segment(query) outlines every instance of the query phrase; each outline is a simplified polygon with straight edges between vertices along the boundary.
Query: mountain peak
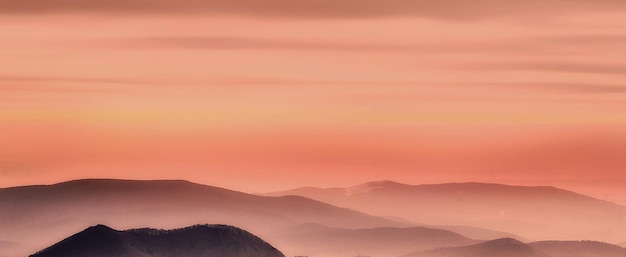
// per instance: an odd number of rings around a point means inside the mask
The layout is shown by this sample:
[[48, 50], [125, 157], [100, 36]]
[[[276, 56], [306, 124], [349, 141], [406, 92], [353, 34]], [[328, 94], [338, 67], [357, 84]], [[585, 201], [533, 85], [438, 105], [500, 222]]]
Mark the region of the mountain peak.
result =
[[98, 252], [106, 252], [112, 255], [119, 255], [127, 250], [122, 237], [119, 232], [107, 226], [99, 224], [88, 228], [64, 240], [31, 256], [66, 256], [68, 252], [82, 252], [86, 254], [85, 256], [91, 256], [90, 254]]
[[89, 228], [86, 229], [88, 230], [106, 231], [105, 230], [107, 231], [109, 230], [114, 231], [116, 231], [105, 225], [101, 224], [97, 224], [97, 225], [89, 227]]
[[86, 229], [79, 234], [93, 235], [96, 234], [100, 235], [107, 234], [113, 234], [119, 231], [117, 231], [105, 225], [100, 224], [93, 226], [92, 226]]
[[392, 186], [407, 185], [401, 183], [389, 180], [382, 180], [378, 181], [372, 181], [365, 183], [364, 184], [364, 185], [379, 186], [383, 186], [385, 187]]
[[525, 243], [513, 238], [501, 238], [499, 239], [492, 240], [484, 243], [485, 245], [500, 246], [519, 245], [525, 245]]
[[380, 181], [373, 181], [358, 185], [352, 187], [346, 188], [346, 195], [353, 195], [365, 193], [375, 190], [380, 189], [385, 189], [392, 188], [400, 186], [409, 186], [407, 185], [396, 182], [388, 180], [382, 180]]

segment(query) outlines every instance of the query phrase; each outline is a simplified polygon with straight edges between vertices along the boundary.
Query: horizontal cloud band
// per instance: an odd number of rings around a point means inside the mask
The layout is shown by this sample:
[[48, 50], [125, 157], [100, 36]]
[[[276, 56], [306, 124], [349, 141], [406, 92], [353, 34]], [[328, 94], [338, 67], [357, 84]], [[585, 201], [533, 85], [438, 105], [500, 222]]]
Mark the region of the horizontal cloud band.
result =
[[262, 0], [190, 0], [186, 1], [164, 0], [93, 0], [89, 1], [81, 0], [0, 0], [0, 13], [83, 12], [122, 13], [181, 13], [230, 14], [275, 17], [383, 17], [387, 16], [430, 17], [459, 19], [468, 18], [479, 18], [520, 14], [557, 13], [574, 11], [605, 10], [613, 10], [626, 9], [626, 2], [619, 0], [530, 0], [526, 1], [496, 0], [442, 0], [438, 1], [424, 0]]

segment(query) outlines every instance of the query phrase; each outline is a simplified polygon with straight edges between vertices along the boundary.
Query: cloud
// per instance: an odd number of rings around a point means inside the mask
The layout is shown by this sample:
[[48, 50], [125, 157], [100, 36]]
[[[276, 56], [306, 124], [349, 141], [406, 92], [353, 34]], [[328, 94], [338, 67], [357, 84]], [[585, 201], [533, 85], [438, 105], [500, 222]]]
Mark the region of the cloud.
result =
[[200, 50], [277, 50], [281, 51], [290, 50], [326, 51], [343, 52], [363, 52], [367, 53], [380, 52], [401, 54], [412, 53], [422, 53], [426, 54], [437, 53], [469, 53], [473, 52], [481, 53], [518, 54], [528, 55], [533, 54], [542, 54], [551, 50], [552, 45], [538, 44], [534, 41], [522, 42], [509, 42], [495, 40], [476, 43], [458, 42], [444, 42], [434, 43], [430, 42], [370, 43], [360, 41], [342, 42], [327, 40], [310, 40], [282, 38], [234, 37], [212, 36], [149, 36], [147, 37], [131, 37], [110, 39], [87, 42], [79, 42], [83, 45], [103, 47], [143, 49], [148, 48], [189, 49]]
[[585, 34], [577, 35], [568, 35], [545, 37], [538, 40], [550, 43], [555, 43], [560, 45], [564, 44], [569, 45], [591, 46], [606, 45], [617, 45], [624, 46], [626, 43], [626, 35], [622, 34], [602, 34], [598, 35], [589, 33]]
[[[246, 35], [230, 36], [208, 35], [167, 35], [162, 33], [156, 35], [129, 37], [128, 36], [87, 41], [77, 41], [79, 46], [90, 46], [122, 48], [172, 48], [208, 50], [252, 50], [256, 49], [273, 50], [311, 50], [355, 52], [424, 53], [452, 53], [466, 53], [473, 52], [478, 53], [527, 55], [560, 55], [579, 54], [582, 50], [595, 53], [620, 51], [626, 43], [626, 36], [618, 33], [612, 34], [594, 34], [589, 32], [569, 35], [543, 36], [536, 36], [530, 35], [513, 39], [505, 37], [500, 38], [490, 35], [473, 38], [469, 37], [461, 37], [455, 40], [432, 40], [432, 34], [425, 33], [421, 39], [415, 38], [403, 41], [395, 40], [388, 40], [384, 42], [373, 42], [358, 39], [358, 33], [353, 40], [347, 41], [343, 39], [339, 41], [328, 38], [300, 38], [283, 35], [268, 35], [263, 37]], [[458, 27], [444, 27], [440, 29], [450, 31], [458, 29]]]
[[539, 90], [548, 91], [568, 92], [573, 93], [626, 93], [626, 86], [622, 85], [612, 85], [596, 83], [566, 83], [544, 82], [524, 82], [514, 83], [507, 82], [503, 83], [491, 83], [471, 84], [476, 85], [506, 87], [516, 87]]
[[322, 50], [345, 51], [410, 51], [419, 50], [424, 47], [413, 45], [393, 45], [353, 43], [325, 42], [302, 41], [283, 39], [270, 39], [235, 37], [202, 37], [158, 36], [155, 37], [122, 38], [108, 41], [103, 43], [101, 40], [98, 44], [126, 47], [138, 47], [142, 48], [147, 47], [178, 48], [203, 49], [230, 50], [265, 49], [290, 50]]
[[[42, 100], [43, 93], [46, 97], [59, 96], [65, 96], [76, 94], [113, 94], [128, 93], [133, 90], [128, 86], [149, 85], [147, 81], [125, 79], [105, 78], [58, 77], [34, 76], [0, 76], [0, 100], [5, 104], [21, 102], [25, 99], [30, 99], [33, 101]], [[64, 101], [68, 100], [66, 96]]]
[[90, 78], [68, 77], [56, 77], [34, 76], [0, 76], [0, 83], [23, 83], [21, 82], [30, 83], [94, 83], [117, 84], [141, 84], [146, 83], [146, 81], [134, 80], [122, 79], [100, 78]]
[[442, 0], [438, 1], [424, 0], [262, 0], [189, 0], [185, 1], [163, 0], [95, 0], [91, 1], [79, 0], [0, 0], [0, 12], [9, 13], [84, 12], [113, 13], [183, 13], [228, 14], [273, 17], [379, 17], [390, 16], [458, 18], [481, 18], [497, 16], [507, 16], [513, 14], [534, 14], [548, 12], [560, 12], [623, 9], [626, 5], [623, 1], [615, 0], [539, 0], [517, 1], [487, 0]]
[[75, 92], [121, 92], [125, 86], [132, 85], [149, 84], [149, 81], [127, 79], [105, 78], [64, 77], [30, 76], [4, 76], [0, 75], [0, 92]]
[[501, 63], [481, 63], [465, 64], [457, 66], [457, 68], [468, 70], [485, 71], [537, 71], [556, 72], [597, 74], [614, 75], [621, 75], [626, 74], [626, 64], [591, 64], [581, 63], [559, 62], [530, 62], [508, 63], [503, 62]]

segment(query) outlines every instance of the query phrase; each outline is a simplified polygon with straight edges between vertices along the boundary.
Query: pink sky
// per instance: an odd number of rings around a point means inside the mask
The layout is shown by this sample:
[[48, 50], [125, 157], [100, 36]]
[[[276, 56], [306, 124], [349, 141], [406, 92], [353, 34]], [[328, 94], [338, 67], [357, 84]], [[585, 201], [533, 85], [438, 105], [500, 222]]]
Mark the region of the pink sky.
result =
[[371, 180], [389, 179], [411, 184], [474, 181], [529, 185], [555, 185], [626, 204], [626, 78], [626, 4], [608, 1], [474, 1], [463, 1], [456, 5], [428, 5], [419, 1], [366, 1], [353, 8], [355, 1], [300, 1], [301, 5], [273, 0], [262, 6], [246, 1], [190, 1], [170, 7], [167, 1], [89, 1], [55, 0], [33, 1], [0, 1], [0, 41], [0, 187], [91, 177], [135, 178], [178, 178], [250, 192], [262, 192], [301, 186], [347, 186]]

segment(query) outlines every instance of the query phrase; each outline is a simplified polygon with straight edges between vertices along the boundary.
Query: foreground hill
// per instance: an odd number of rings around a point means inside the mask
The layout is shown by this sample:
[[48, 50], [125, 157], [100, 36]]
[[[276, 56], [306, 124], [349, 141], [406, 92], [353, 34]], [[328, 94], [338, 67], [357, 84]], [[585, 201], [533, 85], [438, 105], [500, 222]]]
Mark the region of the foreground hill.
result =
[[626, 249], [616, 245], [593, 241], [542, 241], [530, 243], [529, 245], [546, 253], [553, 257], [626, 257]]
[[505, 257], [548, 257], [550, 256], [534, 248], [514, 239], [508, 238], [503, 238], [469, 246], [448, 248], [443, 248], [425, 251], [420, 251], [405, 255], [402, 257], [480, 257], [484, 256]]
[[155, 257], [178, 257], [183, 256], [206, 257], [285, 257], [282, 253], [261, 239], [239, 228], [222, 225], [200, 225], [173, 230], [139, 229], [120, 231], [114, 230], [102, 224], [89, 228], [33, 255], [31, 257]]
[[383, 228], [355, 229], [333, 228], [317, 224], [303, 224], [295, 227], [282, 234], [281, 241], [286, 242], [287, 247], [295, 247], [300, 254], [311, 256], [396, 256], [417, 250], [423, 250], [436, 248], [469, 245], [480, 242], [449, 231], [419, 227], [401, 228], [393, 228], [389, 227]]
[[521, 235], [531, 240], [575, 240], [586, 239], [611, 242], [622, 242], [626, 236], [626, 208], [615, 204], [565, 190], [552, 187], [532, 187], [477, 183], [461, 183], [426, 185], [409, 185], [388, 181], [378, 181], [347, 188], [303, 188], [267, 194], [272, 196], [289, 195], [298, 195], [379, 216], [394, 216], [420, 224], [432, 224], [474, 226], [500, 231], [505, 231]]
[[76, 231], [94, 224], [104, 223], [121, 228], [146, 227], [160, 227], [169, 228], [182, 227], [192, 224], [214, 223], [229, 224], [244, 228], [262, 236], [303, 223], [313, 222], [331, 226], [350, 228], [367, 228], [385, 226], [401, 226], [402, 224], [298, 196], [280, 197], [264, 197], [183, 181], [145, 181], [90, 179], [73, 181], [51, 185], [19, 187], [0, 189], [0, 239], [33, 246], [28, 249], [31, 253], [61, 239]]

